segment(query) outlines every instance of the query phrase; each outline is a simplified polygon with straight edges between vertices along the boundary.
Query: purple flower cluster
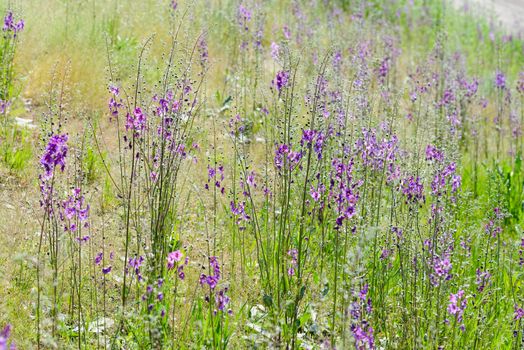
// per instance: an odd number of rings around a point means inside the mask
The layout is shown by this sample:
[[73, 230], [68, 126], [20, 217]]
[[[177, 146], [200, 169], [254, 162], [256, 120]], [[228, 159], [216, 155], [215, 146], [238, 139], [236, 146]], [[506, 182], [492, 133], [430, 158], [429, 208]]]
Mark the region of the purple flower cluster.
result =
[[359, 199], [359, 195], [356, 189], [361, 185], [361, 181], [355, 182], [353, 179], [353, 158], [346, 165], [342, 160], [335, 158], [332, 162], [333, 175], [330, 181], [330, 190], [329, 197], [334, 203], [338, 215], [335, 222], [335, 228], [338, 229], [342, 227], [344, 221], [351, 219], [356, 213], [356, 206]]
[[145, 293], [141, 297], [142, 302], [147, 302], [147, 312], [150, 313], [154, 311], [154, 310], [159, 313], [161, 318], [165, 317], [166, 313], [165, 308], [162, 302], [164, 299], [164, 293], [162, 290], [164, 283], [164, 279], [160, 278], [155, 282], [157, 283], [147, 285]]
[[298, 261], [298, 251], [295, 249], [291, 249], [287, 253], [291, 260], [291, 265], [288, 269], [288, 276], [292, 277], [293, 276], [295, 275], [295, 269], [297, 265]]
[[275, 78], [272, 82], [272, 84], [276, 87], [279, 92], [285, 87], [288, 85], [290, 75], [288, 71], [284, 70], [278, 72]]
[[179, 264], [183, 257], [183, 253], [179, 250], [175, 250], [177, 251], [170, 252], [167, 257], [167, 269], [170, 270], [174, 269], [176, 266], [178, 277], [182, 280], [186, 279], [185, 278], [184, 267], [187, 266], [187, 265], [189, 261], [188, 257], [186, 257], [183, 264]]
[[428, 161], [432, 161], [440, 163], [444, 160], [444, 153], [436, 147], [430, 144], [426, 147], [426, 160]]
[[252, 15], [251, 11], [241, 4], [240, 4], [238, 9], [237, 18], [239, 25], [247, 32], [249, 29], [248, 23], [252, 20]]
[[490, 284], [491, 282], [491, 274], [487, 271], [483, 271], [478, 268], [476, 270], [476, 280], [477, 288], [478, 292], [483, 292], [486, 286]]
[[[220, 267], [217, 256], [211, 256], [209, 259], [209, 263], [212, 270], [212, 274], [208, 275], [202, 273], [200, 276], [200, 286], [208, 285], [211, 291], [215, 293], [214, 296], [216, 306], [215, 313], [216, 315], [217, 310], [224, 311], [229, 303], [230, 299], [227, 295], [228, 288], [225, 287], [215, 292], [216, 288], [218, 284], [221, 279], [221, 274]], [[230, 308], [227, 312], [232, 315], [232, 310]], [[209, 297], [205, 299], [209, 302]]]
[[293, 151], [289, 145], [285, 144], [279, 144], [275, 151], [274, 164], [277, 169], [281, 171], [285, 164], [290, 170], [294, 170], [302, 158], [303, 154], [301, 151]]
[[[249, 221], [251, 217], [246, 213], [245, 206], [246, 202], [239, 202], [238, 205], [235, 205], [235, 201], [231, 200], [233, 201], [230, 201], [230, 208], [231, 212], [237, 219], [236, 224], [239, 225], [244, 221], [245, 222]], [[243, 230], [246, 228], [240, 225], [240, 229]]]
[[88, 219], [90, 206], [85, 204], [85, 198], [82, 194], [80, 188], [76, 188], [73, 190], [73, 194], [68, 196], [67, 200], [63, 201], [61, 207], [60, 215], [60, 219], [64, 222], [64, 231], [74, 232], [78, 229], [77, 224], [78, 223], [82, 225], [85, 228], [89, 227]]
[[430, 276], [430, 280], [433, 286], [438, 286], [444, 281], [450, 280], [452, 277], [451, 271], [452, 267], [452, 264], [450, 259], [449, 254], [444, 254], [443, 257], [435, 256], [433, 259], [432, 267], [433, 271]]
[[514, 320], [517, 321], [524, 317], [524, 310], [523, 308], [518, 306], [518, 304], [515, 304], [514, 307]]
[[355, 142], [355, 147], [362, 160], [364, 165], [374, 170], [382, 170], [387, 165], [388, 176], [395, 174], [396, 170], [394, 162], [396, 161], [399, 149], [398, 148], [398, 140], [397, 136], [393, 135], [389, 138], [386, 137], [381, 140], [378, 139], [376, 130], [370, 129], [362, 129], [362, 135], [364, 135]]
[[308, 147], [312, 147], [316, 154], [318, 159], [322, 159], [322, 154], [323, 148], [325, 141], [325, 136], [323, 132], [315, 130], [307, 129], [303, 131], [302, 138], [300, 142], [301, 146], [305, 145]]
[[143, 256], [137, 256], [139, 257], [134, 257], [129, 259], [128, 264], [128, 265], [134, 272], [139, 282], [143, 280], [143, 277], [141, 273], [140, 269], [143, 264], [145, 260]]
[[463, 290], [459, 290], [456, 294], [451, 293], [449, 298], [449, 302], [447, 310], [450, 315], [455, 316], [458, 323], [461, 323], [460, 328], [463, 332], [465, 329], [465, 325], [461, 322], [463, 322], [463, 317], [464, 311], [467, 305], [467, 299]]
[[402, 192], [406, 197], [406, 203], [422, 203], [425, 201], [424, 188], [419, 177], [411, 176], [402, 181]]
[[8, 11], [5, 16], [4, 19], [3, 31], [6, 32], [11, 32], [15, 35], [24, 29], [25, 24], [23, 19], [21, 19], [17, 22], [15, 23], [14, 17], [12, 12]]
[[358, 299], [352, 303], [350, 307], [351, 321], [351, 331], [355, 340], [355, 349], [362, 350], [373, 349], [375, 348], [373, 332], [374, 332], [373, 328], [367, 319], [372, 314], [372, 299], [367, 297], [368, 289], [367, 283], [358, 294]]
[[122, 103], [121, 99], [119, 99], [119, 89], [117, 86], [111, 85], [108, 89], [112, 96], [108, 102], [108, 106], [110, 114], [110, 121], [112, 117], [118, 117], [119, 113], [119, 109], [123, 106]]
[[[96, 256], [94, 260], [95, 265], [100, 266], [103, 261], [103, 256], [104, 256], [103, 252], [99, 252]], [[108, 266], [102, 267], [102, 273], [105, 275], [111, 272], [112, 268], [112, 266], [110, 265], [106, 265]], [[112, 261], [114, 257], [114, 253], [112, 251], [109, 256], [110, 260], [111, 261]]]
[[49, 140], [43, 155], [40, 160], [40, 163], [44, 169], [44, 173], [42, 176], [42, 180], [46, 180], [51, 178], [54, 173], [54, 169], [58, 166], [62, 172], [65, 168], [65, 162], [68, 150], [67, 142], [69, 137], [65, 134], [61, 135], [55, 135], [51, 136]]
[[8, 348], [9, 343], [9, 339], [11, 334], [11, 326], [12, 325], [8, 324], [0, 331], [0, 350], [16, 350], [16, 346], [14, 342], [11, 342], [10, 346]]
[[140, 136], [141, 132], [146, 129], [146, 116], [140, 107], [136, 107], [132, 114], [128, 113], [126, 117], [126, 130], [130, 130], [133, 131], [133, 136], [136, 137]]
[[502, 90], [506, 88], [506, 77], [503, 72], [499, 71], [497, 71], [495, 76], [494, 83], [495, 87]]
[[208, 178], [207, 182], [204, 187], [208, 191], [210, 187], [210, 183], [214, 182], [214, 186], [219, 189], [221, 194], [225, 194], [225, 188], [223, 185], [224, 177], [225, 179], [224, 173], [224, 169], [223, 165], [220, 165], [216, 167], [212, 167], [208, 165]]
[[495, 207], [487, 224], [486, 223], [484, 227], [486, 234], [487, 234], [494, 238], [498, 236], [502, 231], [502, 227], [501, 227], [500, 223], [504, 216], [500, 209], [501, 208]]

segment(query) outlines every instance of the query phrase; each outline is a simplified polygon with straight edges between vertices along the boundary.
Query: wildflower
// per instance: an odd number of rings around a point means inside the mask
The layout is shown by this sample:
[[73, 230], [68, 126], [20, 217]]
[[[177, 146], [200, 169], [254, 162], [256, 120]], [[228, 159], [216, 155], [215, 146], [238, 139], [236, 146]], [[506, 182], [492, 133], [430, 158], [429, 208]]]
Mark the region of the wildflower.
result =
[[128, 113], [126, 119], [127, 119], [126, 124], [126, 130], [130, 130], [134, 131], [134, 137], [139, 136], [140, 132], [144, 130], [146, 127], [146, 116], [145, 114], [140, 107], [136, 107], [132, 114]]
[[103, 252], [99, 252], [95, 258], [94, 261], [96, 265], [100, 265], [101, 261], [102, 263], [103, 256]]
[[350, 312], [352, 320], [350, 329], [355, 340], [355, 348], [360, 350], [367, 349], [374, 349], [375, 347], [374, 343], [373, 328], [367, 318], [372, 312], [371, 298], [367, 298], [368, 286], [366, 283], [363, 288], [359, 292], [357, 301], [351, 303]]
[[283, 28], [283, 32], [285, 39], [289, 40], [291, 37], [291, 32], [288, 26], [286, 25], [284, 25]]
[[[467, 305], [467, 300], [465, 294], [463, 290], [459, 290], [456, 294], [451, 293], [450, 295], [449, 302], [447, 310], [449, 314], [456, 317], [457, 322], [462, 323], [463, 321], [463, 317], [464, 311]], [[461, 330], [465, 330], [464, 324], [460, 325]]]
[[274, 84], [279, 92], [283, 89], [283, 88], [287, 86], [289, 78], [289, 72], [287, 71], [279, 71], [276, 76], [275, 80], [273, 82], [273, 86]]
[[274, 42], [272, 42], [271, 45], [271, 55], [274, 60], [277, 60], [279, 56], [280, 52], [280, 48], [278, 44]]
[[403, 193], [406, 197], [406, 202], [416, 203], [420, 202], [424, 202], [425, 198], [424, 193], [424, 188], [421, 182], [419, 177], [411, 176], [403, 181], [402, 190]]
[[129, 259], [128, 263], [129, 267], [133, 268], [139, 282], [143, 280], [143, 278], [140, 271], [140, 267], [142, 266], [144, 261], [144, 257], [143, 256], [135, 257], [137, 256], [134, 257]]
[[438, 286], [442, 281], [448, 280], [452, 278], [451, 272], [452, 264], [448, 255], [444, 255], [444, 257], [440, 257], [436, 256], [433, 262], [433, 272], [430, 276], [431, 282], [434, 286]]
[[515, 321], [519, 320], [524, 317], [524, 309], [520, 307], [516, 304], [514, 306], [514, 319]]
[[175, 264], [182, 260], [183, 255], [181, 251], [180, 250], [176, 250], [176, 251], [169, 253], [167, 257], [167, 268], [170, 270], [174, 268]]
[[[8, 324], [4, 327], [4, 329], [0, 331], [0, 350], [7, 350], [8, 348], [8, 343], [11, 333], [11, 326], [12, 325]], [[9, 348], [9, 350], [16, 350], [16, 346], [14, 342], [11, 342], [11, 344]]]
[[487, 271], [483, 271], [478, 268], [476, 270], [476, 278], [477, 290], [481, 293], [490, 282], [491, 276], [491, 274]]
[[4, 18], [4, 22], [3, 29], [4, 32], [13, 32], [15, 37], [18, 32], [19, 32], [23, 30], [25, 26], [25, 22], [21, 19], [17, 22], [15, 23], [12, 11], [8, 11]]
[[252, 14], [250, 10], [249, 10], [241, 4], [240, 5], [238, 9], [238, 13], [237, 16], [238, 22], [243, 28], [246, 32], [249, 30], [248, 22], [252, 21], [251, 20]]
[[518, 78], [516, 89], [519, 93], [524, 95], [524, 71], [521, 71], [519, 75], [519, 80]]
[[444, 156], [443, 152], [436, 147], [430, 144], [426, 147], [426, 159], [427, 161], [431, 161], [442, 162], [444, 158]]
[[390, 59], [389, 57], [385, 57], [378, 68], [378, 75], [380, 82], [384, 83], [385, 79], [387, 76], [390, 69]]
[[44, 169], [44, 175], [42, 176], [43, 180], [50, 179], [53, 175], [55, 167], [59, 166], [60, 170], [64, 172], [65, 166], [65, 160], [67, 155], [68, 149], [67, 142], [69, 137], [65, 134], [61, 135], [53, 135], [49, 140], [43, 155], [40, 160], [40, 163]]
[[494, 83], [495, 87], [502, 90], [505, 89], [506, 85], [506, 78], [504, 74], [500, 71], [497, 71], [495, 77]]

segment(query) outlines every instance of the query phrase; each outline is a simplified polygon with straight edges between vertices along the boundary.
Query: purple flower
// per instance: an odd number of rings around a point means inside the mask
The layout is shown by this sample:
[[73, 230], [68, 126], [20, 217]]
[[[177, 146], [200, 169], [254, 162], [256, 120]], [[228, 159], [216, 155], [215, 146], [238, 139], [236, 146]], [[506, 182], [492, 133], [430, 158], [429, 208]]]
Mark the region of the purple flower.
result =
[[280, 52], [280, 48], [278, 44], [274, 42], [272, 42], [271, 45], [271, 55], [274, 60], [277, 60], [279, 56]]
[[524, 309], [520, 307], [516, 304], [514, 306], [514, 319], [515, 321], [519, 320], [524, 317]]
[[[11, 333], [11, 326], [12, 325], [8, 324], [4, 327], [4, 329], [0, 331], [0, 350], [7, 350], [8, 348], [8, 343]], [[16, 350], [16, 346], [14, 342], [12, 342], [9, 348], [11, 350]]]
[[490, 282], [491, 276], [491, 274], [487, 271], [483, 271], [478, 268], [476, 270], [476, 278], [477, 290], [481, 293]]
[[248, 22], [252, 21], [251, 20], [252, 14], [250, 10], [249, 10], [241, 4], [239, 5], [237, 17], [239, 25], [247, 32], [249, 29]]
[[289, 72], [284, 70], [278, 72], [274, 81], [273, 82], [273, 86], [274, 84], [279, 92], [283, 89], [283, 88], [287, 86], [289, 78]]
[[134, 257], [129, 259], [128, 264], [134, 271], [137, 277], [138, 281], [142, 281], [143, 278], [140, 272], [140, 268], [143, 264], [144, 260], [145, 260], [143, 256], [135, 257], [137, 256]]
[[410, 177], [402, 181], [402, 191], [406, 198], [406, 202], [417, 203], [424, 202], [425, 198], [424, 193], [424, 188], [421, 182], [419, 177], [410, 176]]
[[518, 81], [517, 82], [516, 90], [521, 94], [524, 94], [524, 71], [520, 72]]
[[61, 171], [64, 171], [65, 167], [65, 160], [67, 155], [68, 149], [67, 142], [69, 137], [65, 134], [61, 135], [53, 135], [49, 140], [43, 155], [40, 160], [40, 163], [44, 169], [44, 173], [43, 178], [45, 180], [51, 178], [53, 175], [55, 167], [59, 166]]
[[449, 255], [446, 254], [442, 257], [436, 256], [433, 261], [433, 272], [430, 276], [430, 279], [433, 286], [437, 286], [443, 281], [450, 280], [452, 276], [451, 274], [452, 264]]
[[283, 32], [284, 36], [288, 41], [291, 37], [291, 33], [289, 27], [286, 25], [283, 26]]
[[103, 256], [103, 252], [99, 252], [95, 258], [94, 261], [96, 265], [100, 265], [101, 261], [102, 263]]
[[390, 68], [390, 59], [389, 57], [385, 57], [382, 61], [378, 69], [378, 75], [380, 82], [384, 83], [385, 79], [387, 76], [389, 72]]
[[506, 85], [506, 78], [504, 74], [500, 71], [497, 71], [495, 77], [494, 83], [496, 88], [501, 89], [505, 89]]
[[12, 11], [8, 11], [4, 18], [4, 22], [3, 31], [6, 32], [13, 32], [15, 37], [18, 32], [19, 32], [23, 30], [25, 25], [24, 21], [21, 19], [17, 22], [15, 23]]
[[126, 124], [126, 130], [130, 130], [134, 131], [133, 135], [136, 137], [139, 136], [141, 131], [145, 130], [146, 126], [146, 116], [145, 114], [140, 107], [138, 107], [133, 111], [133, 115], [128, 113], [126, 119], [127, 119]]
[[176, 262], [177, 263], [182, 260], [183, 255], [181, 251], [179, 250], [175, 250], [177, 251], [171, 252], [169, 253], [167, 257], [167, 268], [170, 270], [174, 268]]
[[426, 147], [426, 159], [427, 161], [431, 161], [442, 162], [444, 158], [444, 156], [443, 152], [434, 146], [430, 144]]
[[[465, 294], [463, 290], [459, 290], [456, 294], [451, 293], [450, 295], [449, 302], [447, 310], [449, 314], [455, 316], [458, 322], [462, 323], [463, 319], [463, 314], [465, 309], [467, 305], [467, 300]], [[460, 324], [460, 328], [464, 331], [464, 324]]]

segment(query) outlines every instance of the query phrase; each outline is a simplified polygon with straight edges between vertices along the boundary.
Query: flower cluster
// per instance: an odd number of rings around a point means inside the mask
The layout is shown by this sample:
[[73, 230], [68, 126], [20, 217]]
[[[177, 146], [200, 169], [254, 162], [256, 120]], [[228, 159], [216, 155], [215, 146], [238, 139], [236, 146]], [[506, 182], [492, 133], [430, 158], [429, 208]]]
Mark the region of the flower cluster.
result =
[[406, 198], [406, 203], [422, 203], [425, 201], [424, 188], [422, 183], [420, 177], [410, 176], [402, 181], [402, 192]]
[[210, 185], [210, 183], [214, 182], [214, 186], [219, 189], [221, 194], [225, 194], [225, 188], [223, 185], [224, 177], [225, 179], [224, 173], [224, 169], [223, 165], [219, 165], [216, 167], [212, 167], [208, 165], [208, 179], [206, 184], [205, 185], [205, 189], [209, 191]]
[[495, 76], [494, 83], [495, 87], [502, 90], [505, 89], [506, 85], [506, 77], [503, 72], [499, 71], [497, 71]]
[[[99, 266], [102, 264], [103, 260], [103, 256], [104, 256], [103, 252], [99, 252], [96, 256], [94, 260], [95, 265]], [[111, 272], [112, 268], [111, 264], [106, 266], [103, 266], [101, 272], [105, 275]], [[109, 256], [111, 262], [114, 258], [114, 254], [112, 251]]]
[[114, 117], [118, 117], [119, 113], [119, 109], [123, 106], [121, 99], [119, 99], [119, 88], [116, 86], [112, 85], [110, 86], [109, 87], [109, 91], [112, 95], [108, 103], [108, 107], [110, 112], [110, 118]]
[[54, 173], [54, 169], [58, 166], [62, 172], [65, 168], [65, 162], [68, 150], [67, 142], [69, 137], [65, 134], [61, 135], [55, 135], [51, 136], [49, 140], [43, 155], [40, 160], [40, 163], [44, 169], [44, 173], [42, 176], [42, 180], [46, 180], [51, 178]]
[[350, 307], [351, 321], [351, 331], [355, 340], [355, 348], [359, 350], [373, 349], [375, 348], [373, 332], [373, 328], [367, 319], [371, 316], [372, 310], [372, 303], [371, 298], [367, 297], [368, 289], [367, 283], [358, 294], [358, 299], [352, 303]]
[[178, 276], [181, 280], [185, 279], [184, 267], [188, 265], [190, 259], [186, 256], [183, 264], [179, 264], [183, 257], [183, 253], [179, 250], [175, 250], [177, 251], [170, 252], [167, 257], [167, 269], [170, 270], [176, 268]]
[[295, 275], [295, 267], [297, 266], [298, 260], [298, 251], [295, 249], [291, 249], [287, 253], [291, 260], [291, 265], [288, 269], [288, 275], [291, 277]]
[[275, 151], [274, 164], [277, 169], [281, 171], [285, 164], [290, 170], [294, 170], [299, 163], [302, 158], [303, 154], [301, 151], [293, 151], [289, 145], [285, 144], [279, 144]]
[[360, 156], [365, 166], [370, 168], [373, 170], [383, 170], [387, 165], [388, 175], [393, 175], [396, 171], [394, 162], [396, 161], [399, 152], [398, 143], [398, 139], [396, 135], [393, 135], [389, 137], [385, 137], [381, 140], [378, 139], [376, 130], [372, 129], [362, 129], [362, 137], [357, 140], [355, 144], [356, 151]]
[[146, 116], [140, 107], [136, 107], [131, 115], [129, 112], [126, 117], [126, 130], [130, 130], [133, 131], [133, 136], [136, 137], [140, 136], [141, 132], [146, 129]]
[[290, 75], [288, 71], [283, 70], [278, 72], [275, 78], [272, 82], [272, 84], [276, 87], [279, 92], [285, 87], [288, 85]]
[[502, 232], [501, 221], [504, 216], [500, 209], [501, 208], [495, 207], [491, 216], [491, 217], [484, 227], [485, 233], [494, 238], [496, 237]]
[[62, 202], [60, 214], [60, 218], [64, 223], [64, 231], [74, 232], [78, 229], [77, 224], [81, 224], [86, 229], [89, 225], [88, 220], [89, 216], [89, 212], [90, 206], [85, 204], [85, 198], [82, 194], [80, 188], [75, 188], [72, 195], [69, 195], [67, 199]]
[[11, 334], [11, 326], [12, 325], [8, 324], [0, 331], [0, 350], [16, 350], [16, 346], [14, 342], [11, 342], [10, 346], [8, 348], [9, 343], [9, 339]]
[[143, 256], [137, 256], [139, 257], [134, 257], [129, 259], [128, 264], [128, 265], [134, 272], [139, 282], [143, 280], [143, 277], [141, 273], [140, 269], [143, 264], [145, 260]]
[[444, 257], [435, 256], [433, 260], [433, 264], [432, 265], [433, 271], [430, 276], [430, 279], [433, 286], [437, 286], [444, 281], [450, 280], [452, 277], [451, 271], [452, 265], [450, 258], [448, 254], [444, 254]]
[[329, 197], [334, 203], [338, 215], [335, 222], [335, 228], [337, 229], [341, 228], [345, 220], [351, 219], [356, 213], [356, 206], [359, 199], [359, 194], [357, 189], [362, 183], [353, 179], [353, 158], [347, 164], [343, 160], [335, 158], [332, 162], [332, 177], [330, 183]]
[[322, 152], [325, 141], [325, 134], [320, 131], [308, 129], [303, 130], [302, 138], [300, 142], [301, 146], [307, 145], [308, 147], [312, 147], [316, 154], [318, 159], [322, 159]]
[[461, 323], [459, 327], [463, 332], [465, 329], [465, 325], [461, 322], [463, 322], [463, 317], [464, 311], [467, 305], [467, 299], [463, 290], [459, 290], [456, 294], [451, 293], [449, 298], [449, 302], [447, 310], [449, 314], [455, 317], [458, 323]]
[[150, 313], [154, 310], [159, 311], [160, 317], [164, 317], [166, 314], [165, 308], [162, 302], [164, 299], [164, 294], [162, 288], [164, 284], [164, 280], [160, 277], [154, 284], [150, 284], [146, 286], [146, 291], [141, 298], [142, 302], [147, 302], [147, 312]]
[[491, 280], [491, 274], [487, 271], [483, 271], [478, 268], [476, 270], [476, 280], [477, 288], [478, 292], [483, 292], [486, 286], [490, 284]]
[[8, 11], [4, 18], [4, 22], [3, 29], [4, 32], [13, 32], [15, 37], [18, 33], [24, 29], [25, 24], [23, 19], [21, 19], [17, 22], [15, 23], [14, 17], [12, 12]]
[[[221, 279], [221, 274], [220, 267], [217, 256], [211, 256], [209, 259], [209, 263], [212, 273], [208, 275], [202, 273], [200, 276], [200, 285], [202, 286], [207, 285], [214, 294], [214, 299], [216, 308], [214, 312], [217, 313], [217, 310], [221, 311], [225, 311], [226, 307], [230, 303], [230, 299], [227, 295], [228, 287], [225, 287], [216, 291], [216, 287]], [[232, 315], [232, 310], [228, 308], [227, 312]], [[205, 298], [209, 303], [209, 296]]]

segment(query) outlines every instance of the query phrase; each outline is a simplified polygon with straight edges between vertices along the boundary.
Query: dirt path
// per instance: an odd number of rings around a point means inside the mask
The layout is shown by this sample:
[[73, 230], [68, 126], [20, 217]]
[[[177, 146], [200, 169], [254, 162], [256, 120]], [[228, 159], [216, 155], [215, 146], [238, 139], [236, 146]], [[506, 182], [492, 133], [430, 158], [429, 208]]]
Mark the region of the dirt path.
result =
[[477, 11], [490, 17], [497, 23], [501, 24], [509, 30], [512, 34], [523, 35], [524, 33], [524, 0], [452, 0], [456, 5], [469, 10]]

